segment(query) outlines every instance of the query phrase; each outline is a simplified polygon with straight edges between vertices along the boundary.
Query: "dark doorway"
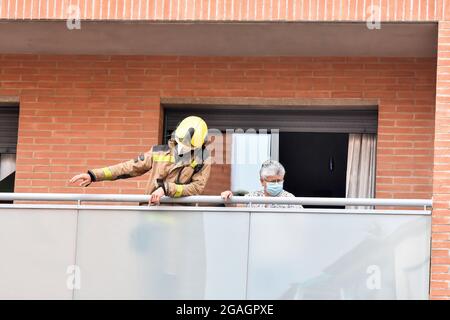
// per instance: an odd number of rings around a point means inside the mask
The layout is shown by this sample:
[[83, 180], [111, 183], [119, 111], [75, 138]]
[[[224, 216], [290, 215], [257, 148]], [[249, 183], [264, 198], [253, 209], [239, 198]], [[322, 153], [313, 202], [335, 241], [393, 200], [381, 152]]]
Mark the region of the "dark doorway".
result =
[[[16, 105], [5, 104], [0, 101], [0, 192], [14, 192], [15, 172], [16, 152], [17, 148], [19, 111], [19, 107]], [[0, 203], [13, 203], [13, 201], [0, 201]]]
[[279, 138], [279, 159], [286, 169], [284, 188], [298, 197], [345, 197], [348, 142], [348, 134], [344, 133], [311, 133], [281, 132]]

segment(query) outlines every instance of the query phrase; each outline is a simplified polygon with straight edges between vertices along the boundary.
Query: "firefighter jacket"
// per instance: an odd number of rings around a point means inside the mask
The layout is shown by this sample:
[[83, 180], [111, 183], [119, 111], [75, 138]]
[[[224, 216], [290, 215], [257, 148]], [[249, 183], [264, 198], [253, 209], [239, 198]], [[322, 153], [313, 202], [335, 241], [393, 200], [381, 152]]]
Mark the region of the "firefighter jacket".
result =
[[170, 139], [167, 145], [155, 145], [148, 152], [141, 154], [134, 159], [108, 167], [88, 170], [88, 172], [91, 177], [92, 181], [99, 181], [125, 179], [142, 175], [149, 172], [149, 178], [145, 190], [145, 194], [150, 194], [158, 188], [162, 187], [166, 195], [172, 197], [177, 197], [193, 195], [198, 195], [202, 193], [209, 178], [211, 167], [210, 158], [205, 147], [194, 150], [191, 154], [187, 154], [180, 156], [176, 153], [175, 142]]

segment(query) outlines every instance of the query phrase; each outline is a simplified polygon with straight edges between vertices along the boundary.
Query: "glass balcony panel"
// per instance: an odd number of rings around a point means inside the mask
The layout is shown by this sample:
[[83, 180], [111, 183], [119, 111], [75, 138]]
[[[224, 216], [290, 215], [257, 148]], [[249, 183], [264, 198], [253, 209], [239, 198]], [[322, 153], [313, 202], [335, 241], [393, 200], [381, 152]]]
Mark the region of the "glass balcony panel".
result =
[[293, 214], [276, 212], [252, 214], [251, 221], [248, 291], [248, 299], [428, 299], [431, 216], [410, 215], [350, 214]]
[[77, 263], [80, 267], [83, 281], [81, 290], [76, 290], [75, 299], [245, 299], [245, 292], [247, 259], [248, 227], [249, 214], [245, 212], [230, 213], [224, 212], [184, 212], [182, 208], [177, 210], [156, 212], [100, 210], [80, 210], [78, 229]]
[[0, 299], [72, 299], [73, 285], [67, 284], [73, 275], [73, 266], [75, 262], [76, 228], [76, 210], [0, 208]]
[[156, 208], [112, 206], [34, 205], [12, 205], [2, 204], [0, 210], [0, 299], [270, 299], [428, 299], [429, 284], [431, 216], [429, 211], [413, 210], [357, 210], [349, 211], [334, 209], [319, 211], [312, 209], [301, 210], [168, 206]]

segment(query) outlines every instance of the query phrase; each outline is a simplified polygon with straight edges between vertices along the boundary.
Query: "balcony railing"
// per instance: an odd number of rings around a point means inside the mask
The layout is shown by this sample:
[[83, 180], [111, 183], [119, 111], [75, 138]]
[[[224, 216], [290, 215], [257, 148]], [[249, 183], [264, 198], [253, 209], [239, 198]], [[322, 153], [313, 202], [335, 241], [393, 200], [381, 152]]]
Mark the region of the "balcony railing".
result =
[[285, 198], [234, 197], [231, 203], [260, 203], [297, 204], [321, 206], [375, 206], [377, 209], [350, 209], [310, 208], [298, 209], [202, 206], [201, 204], [224, 204], [220, 197], [197, 196], [176, 199], [164, 198], [163, 203], [193, 203], [197, 206], [183, 206], [89, 205], [84, 202], [146, 202], [149, 196], [135, 195], [38, 194], [0, 193], [0, 200], [53, 201], [74, 201], [74, 204], [22, 203], [0, 205], [0, 298], [83, 299], [352, 299], [427, 299], [429, 290], [430, 239], [431, 225], [431, 200], [397, 199]]

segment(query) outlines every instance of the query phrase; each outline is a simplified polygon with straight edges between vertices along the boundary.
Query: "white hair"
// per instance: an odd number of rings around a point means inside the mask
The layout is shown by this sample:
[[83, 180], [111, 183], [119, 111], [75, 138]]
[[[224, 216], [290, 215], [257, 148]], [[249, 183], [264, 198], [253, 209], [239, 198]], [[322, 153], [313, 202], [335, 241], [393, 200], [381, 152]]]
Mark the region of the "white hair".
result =
[[278, 175], [283, 176], [285, 175], [285, 170], [282, 164], [275, 160], [266, 160], [262, 165], [260, 171], [260, 176], [263, 180], [264, 179], [270, 176]]

